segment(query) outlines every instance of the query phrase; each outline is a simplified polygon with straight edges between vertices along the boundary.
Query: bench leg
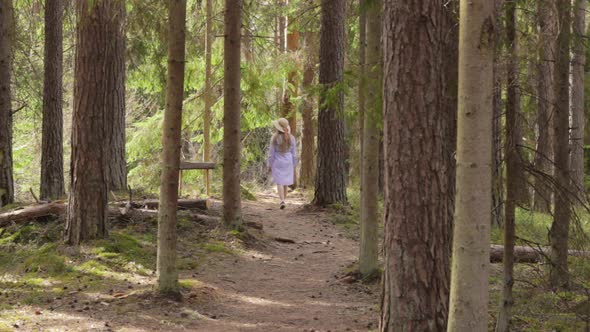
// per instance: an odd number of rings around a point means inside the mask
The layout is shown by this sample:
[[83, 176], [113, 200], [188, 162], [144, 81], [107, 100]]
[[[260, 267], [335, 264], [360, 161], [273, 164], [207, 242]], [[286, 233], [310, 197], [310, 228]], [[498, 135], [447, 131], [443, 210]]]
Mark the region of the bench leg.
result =
[[179, 197], [183, 196], [182, 195], [182, 184], [183, 180], [182, 182], [183, 176], [183, 170], [180, 170], [179, 173]]
[[206, 191], [207, 197], [210, 197], [210, 182], [209, 169], [207, 169], [205, 170], [206, 186]]

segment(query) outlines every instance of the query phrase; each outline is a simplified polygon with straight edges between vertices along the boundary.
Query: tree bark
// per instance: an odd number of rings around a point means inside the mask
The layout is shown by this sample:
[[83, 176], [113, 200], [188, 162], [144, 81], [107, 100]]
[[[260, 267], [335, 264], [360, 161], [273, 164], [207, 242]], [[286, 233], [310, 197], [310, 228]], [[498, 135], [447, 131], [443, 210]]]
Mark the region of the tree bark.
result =
[[[203, 148], [203, 158], [204, 162], [211, 162], [211, 120], [212, 116], [211, 112], [213, 100], [212, 95], [212, 44], [214, 40], [212, 25], [213, 25], [213, 0], [206, 0], [206, 35], [205, 58], [205, 74], [204, 113], [203, 121], [204, 125], [203, 130], [204, 139]], [[204, 180], [206, 188], [206, 192], [209, 193], [210, 189], [211, 177], [210, 172], [204, 172]]]
[[543, 213], [551, 213], [551, 204], [553, 191], [548, 179], [553, 176], [553, 154], [554, 132], [554, 87], [555, 38], [557, 31], [557, 24], [554, 13], [554, 9], [555, 2], [548, 0], [539, 0], [537, 6], [537, 14], [539, 22], [538, 61], [538, 68], [537, 93], [538, 97], [537, 110], [537, 121], [538, 135], [534, 162], [536, 171], [540, 172], [547, 176], [536, 176], [534, 180], [534, 191], [533, 206], [534, 210]]
[[572, 102], [571, 157], [571, 164], [573, 188], [576, 192], [578, 200], [585, 201], [584, 172], [584, 143], [585, 121], [584, 99], [586, 51], [585, 46], [585, 20], [587, 1], [583, 0], [575, 0], [573, 29], [574, 37], [573, 46], [572, 77], [572, 90], [571, 94]]
[[514, 114], [514, 126], [512, 129], [515, 133], [510, 137], [516, 141], [509, 143], [515, 151], [514, 157], [518, 158], [514, 164], [514, 176], [512, 180], [517, 182], [517, 185], [512, 189], [516, 190], [514, 196], [516, 200], [516, 204], [520, 206], [528, 206], [530, 203], [527, 181], [525, 177], [524, 166], [524, 162], [522, 150], [522, 127], [523, 121], [521, 113], [521, 100], [518, 45], [518, 40], [516, 32], [516, 20], [510, 18], [512, 6], [516, 0], [508, 0], [506, 3], [508, 7], [507, 11], [506, 34], [506, 41], [509, 51], [507, 67], [507, 86], [506, 113]]
[[[360, 155], [361, 157], [358, 164], [358, 175], [361, 176], [363, 168], [363, 151], [364, 143], [363, 145], [364, 135], [364, 118], [366, 107], [366, 91], [367, 93], [366, 85], [367, 81], [366, 74], [366, 51], [367, 47], [366, 23], [367, 22], [366, 15], [366, 0], [359, 0], [359, 7], [360, 11], [359, 18], [359, 73], [358, 96], [358, 142], [360, 149]], [[362, 180], [361, 182], [360, 190], [362, 196]]]
[[314, 180], [314, 165], [315, 135], [313, 115], [314, 111], [314, 98], [315, 94], [312, 90], [313, 82], [316, 75], [315, 70], [317, 60], [316, 33], [306, 33], [304, 40], [304, 45], [306, 56], [305, 66], [303, 76], [302, 87], [306, 96], [302, 106], [302, 141], [300, 179], [300, 183], [303, 188], [309, 188], [313, 186]]
[[347, 203], [346, 190], [346, 154], [347, 156], [344, 127], [344, 102], [341, 84], [343, 79], [345, 40], [346, 3], [338, 0], [322, 0], [321, 7], [320, 54], [320, 65], [319, 82], [322, 87], [319, 105], [317, 169], [313, 204], [319, 206], [326, 206], [336, 203]]
[[186, 23], [186, 0], [169, 0], [168, 76], [167, 81], [166, 106], [164, 117], [162, 143], [163, 150], [161, 156], [162, 168], [160, 190], [160, 202], [158, 218], [158, 242], [157, 259], [158, 291], [162, 294], [174, 296], [179, 295], [178, 274], [176, 267], [176, 246], [177, 238], [176, 227], [177, 221], [178, 187], [180, 159], [182, 120], [182, 110], [184, 90], [184, 83]]
[[503, 288], [495, 332], [508, 332], [510, 328], [511, 313], [514, 302], [512, 287], [514, 283], [514, 259], [515, 235], [515, 217], [516, 207], [522, 197], [518, 187], [522, 184], [519, 177], [523, 175], [520, 145], [522, 139], [520, 115], [520, 93], [517, 84], [518, 77], [517, 68], [518, 64], [517, 51], [517, 23], [516, 4], [515, 0], [511, 0], [506, 3], [506, 33], [508, 45], [510, 52], [509, 58], [507, 103], [506, 112], [506, 144], [505, 148], [506, 164], [506, 199], [504, 207], [504, 236], [503, 271], [504, 275]]
[[126, 116], [125, 105], [125, 49], [126, 45], [125, 40], [125, 1], [118, 0], [114, 3], [118, 6], [114, 10], [115, 12], [109, 25], [112, 37], [110, 43], [111, 52], [106, 53], [109, 61], [109, 66], [107, 79], [112, 80], [113, 83], [108, 92], [106, 110], [108, 125], [104, 127], [105, 143], [109, 148], [110, 160], [108, 164], [107, 173], [109, 180], [109, 190], [127, 190], [127, 182], [126, 153], [125, 149], [126, 139], [125, 133], [126, 125], [125, 120]]
[[381, 140], [381, 131], [380, 124], [382, 120], [382, 73], [381, 38], [381, 15], [383, 8], [381, 0], [375, 0], [366, 13], [367, 31], [366, 50], [366, 62], [369, 69], [367, 73], [367, 85], [368, 103], [363, 116], [364, 123], [361, 141], [364, 145], [362, 149], [361, 189], [361, 220], [359, 266], [360, 273], [364, 276], [370, 276], [378, 270], [378, 228], [380, 217], [378, 204], [379, 192], [379, 148]]
[[12, 203], [14, 199], [13, 160], [12, 159], [12, 117], [11, 94], [11, 64], [13, 28], [12, 15], [12, 0], [0, 0], [0, 76], [2, 79], [0, 81], [0, 207]]
[[[297, 137], [297, 110], [291, 101], [292, 98], [297, 98], [298, 94], [298, 80], [297, 82], [298, 73], [296, 69], [288, 74], [287, 83], [283, 97], [283, 108], [282, 112], [284, 117], [288, 119], [291, 128], [291, 132], [293, 136]], [[299, 31], [293, 31], [294, 26], [287, 35], [287, 51], [293, 55], [299, 50]], [[297, 187], [297, 173], [295, 170], [294, 175], [293, 188]]]
[[105, 237], [108, 233], [106, 228], [108, 183], [111, 178], [109, 164], [113, 164], [111, 140], [107, 135], [115, 135], [109, 127], [114, 126], [113, 121], [112, 109], [121, 103], [121, 95], [117, 93], [120, 86], [122, 61], [119, 57], [122, 20], [124, 13], [124, 3], [119, 0], [102, 0], [91, 4], [87, 1], [76, 2], [76, 10], [78, 14], [74, 96], [74, 107], [72, 123], [72, 144], [70, 192], [65, 237], [67, 243], [77, 245], [86, 240]]
[[241, 77], [240, 66], [240, 42], [242, 7], [242, 0], [226, 0], [225, 25], [224, 60], [225, 71], [224, 84], [224, 153], [223, 176], [223, 216], [225, 224], [230, 227], [239, 228], [242, 223], [241, 209], [240, 166], [241, 144], [240, 99], [240, 81]]
[[47, 0], [45, 6], [45, 42], [43, 112], [42, 137], [41, 175], [40, 184], [40, 198], [44, 200], [54, 200], [65, 196], [64, 179], [63, 156], [63, 88], [62, 84], [63, 78], [63, 18], [64, 6], [62, 0]]
[[447, 112], [447, 89], [445, 85], [446, 69], [445, 49], [447, 42], [448, 13], [443, 0], [417, 0], [409, 1], [385, 0], [383, 30], [384, 77], [383, 96], [385, 167], [385, 207], [384, 272], [381, 305], [380, 331], [444, 331], [447, 323], [449, 286], [450, 233], [452, 202], [449, 177], [445, 175], [452, 169], [448, 149], [452, 138], [448, 136], [452, 130]]
[[459, 91], [458, 120], [456, 193], [450, 302], [448, 331], [487, 331], [488, 300], [489, 252], [492, 199], [491, 195], [492, 171], [493, 69], [493, 61], [495, 50], [495, 25], [494, 2], [487, 0], [461, 1], [459, 67]]
[[554, 77], [555, 87], [555, 119], [554, 123], [555, 139], [554, 149], [555, 163], [555, 181], [556, 185], [554, 199], [555, 213], [549, 236], [552, 249], [551, 260], [550, 283], [552, 287], [564, 289], [569, 286], [569, 275], [567, 257], [571, 211], [571, 198], [568, 194], [570, 186], [569, 139], [569, 85], [570, 51], [571, 4], [569, 0], [556, 0], [559, 27], [557, 39], [557, 47]]

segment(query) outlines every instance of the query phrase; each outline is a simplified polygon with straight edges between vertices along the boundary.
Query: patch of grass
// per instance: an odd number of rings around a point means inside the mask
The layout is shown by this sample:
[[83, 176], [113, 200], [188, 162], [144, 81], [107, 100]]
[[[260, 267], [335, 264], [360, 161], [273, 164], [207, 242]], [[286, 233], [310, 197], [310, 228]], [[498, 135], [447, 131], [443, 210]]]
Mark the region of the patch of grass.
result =
[[95, 254], [106, 262], [121, 267], [137, 266], [139, 270], [144, 270], [143, 266], [150, 268], [155, 266], [156, 249], [155, 244], [146, 242], [134, 234], [130, 234], [120, 231], [115, 231], [110, 234], [109, 239], [98, 240], [93, 243], [94, 248], [92, 250]]
[[232, 254], [233, 250], [227, 247], [225, 243], [220, 241], [214, 240], [212, 240], [207, 243], [203, 244], [203, 249], [208, 253], [221, 253]]
[[189, 290], [203, 287], [204, 284], [200, 281], [196, 279], [183, 279], [179, 280], [179, 285], [181, 288], [182, 289]]

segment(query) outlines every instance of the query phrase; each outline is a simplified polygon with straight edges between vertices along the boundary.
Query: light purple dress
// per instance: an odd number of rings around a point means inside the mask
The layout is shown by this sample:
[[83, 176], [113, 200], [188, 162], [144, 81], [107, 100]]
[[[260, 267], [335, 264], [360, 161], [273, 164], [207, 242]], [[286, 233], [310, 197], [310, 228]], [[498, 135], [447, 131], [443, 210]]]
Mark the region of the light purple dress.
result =
[[[269, 157], [267, 163], [268, 167], [271, 167], [273, 182], [278, 185], [292, 185], [294, 181], [294, 170], [298, 162], [296, 148], [296, 139], [291, 134], [291, 147], [285, 152], [281, 152], [280, 145], [282, 139], [277, 139], [275, 144], [271, 141], [269, 152]], [[282, 138], [282, 134], [278, 137]]]

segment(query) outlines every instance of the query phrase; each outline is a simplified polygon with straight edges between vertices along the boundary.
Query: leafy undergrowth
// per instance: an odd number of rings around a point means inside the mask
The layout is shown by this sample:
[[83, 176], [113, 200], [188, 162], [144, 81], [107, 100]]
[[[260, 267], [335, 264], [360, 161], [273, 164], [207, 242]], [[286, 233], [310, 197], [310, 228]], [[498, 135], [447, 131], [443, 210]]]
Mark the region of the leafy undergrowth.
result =
[[[44, 222], [30, 222], [25, 225], [15, 225], [0, 230], [0, 331], [11, 330], [18, 328], [35, 329], [33, 325], [40, 323], [33, 318], [43, 315], [82, 315], [99, 312], [116, 315], [135, 310], [128, 308], [139, 300], [158, 314], [165, 314], [157, 311], [160, 305], [170, 306], [154, 295], [156, 257], [157, 219], [155, 215], [112, 220], [108, 239], [93, 241], [78, 248], [65, 246], [62, 242], [63, 220]], [[244, 232], [225, 232], [214, 218], [200, 218], [190, 212], [179, 213], [178, 228], [179, 237], [177, 262], [181, 277], [182, 292], [187, 296], [204, 287], [192, 272], [201, 265], [216, 259], [221, 255], [234, 255], [242, 251]]]
[[[569, 257], [569, 265], [572, 285], [570, 291], [554, 291], [549, 288], [548, 281], [549, 265], [546, 261], [536, 264], [515, 264], [515, 271], [513, 321], [513, 329], [517, 331], [586, 331], [590, 329], [590, 259], [586, 257]], [[516, 221], [517, 245], [536, 248], [549, 246], [548, 234], [553, 218], [549, 215], [518, 209], [516, 215]], [[492, 264], [490, 280], [490, 331], [492, 331], [496, 319], [502, 291], [503, 281], [503, 264]], [[570, 234], [570, 249], [588, 250], [586, 234], [590, 234], [590, 217], [588, 213], [578, 211], [575, 216]], [[503, 234], [501, 229], [494, 227], [492, 231], [492, 242], [496, 244], [503, 244]]]

